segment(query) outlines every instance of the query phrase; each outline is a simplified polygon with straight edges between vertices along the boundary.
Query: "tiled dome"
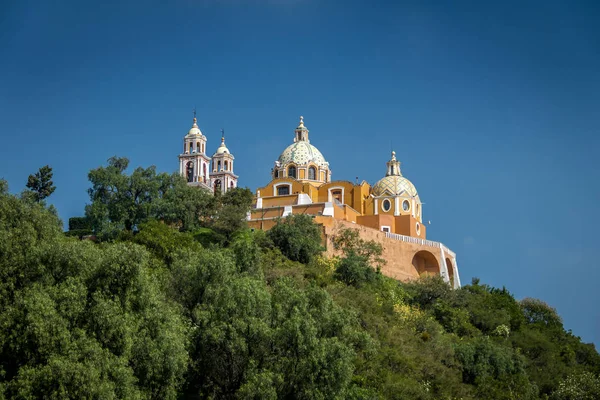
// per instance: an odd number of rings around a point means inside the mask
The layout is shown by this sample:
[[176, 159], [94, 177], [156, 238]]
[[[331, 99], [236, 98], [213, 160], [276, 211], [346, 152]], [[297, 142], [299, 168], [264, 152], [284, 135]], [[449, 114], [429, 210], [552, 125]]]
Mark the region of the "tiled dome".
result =
[[414, 185], [406, 178], [402, 176], [396, 175], [390, 175], [392, 176], [387, 176], [378, 181], [373, 187], [372, 192], [374, 196], [393, 195], [405, 195], [413, 197], [417, 197], [417, 191]]
[[312, 162], [321, 167], [328, 167], [328, 163], [318, 149], [307, 141], [298, 141], [287, 147], [280, 155], [278, 161], [283, 166], [289, 163], [294, 163], [298, 165], [306, 165]]

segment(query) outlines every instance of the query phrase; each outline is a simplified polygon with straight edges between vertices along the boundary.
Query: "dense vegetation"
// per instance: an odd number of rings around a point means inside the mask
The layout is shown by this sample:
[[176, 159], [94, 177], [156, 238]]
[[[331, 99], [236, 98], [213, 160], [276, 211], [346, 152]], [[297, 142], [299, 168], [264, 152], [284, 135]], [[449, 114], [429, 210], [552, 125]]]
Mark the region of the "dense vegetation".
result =
[[[56, 215], [45, 207], [43, 196], [9, 195], [6, 182], [0, 180], [0, 398], [111, 398], [366, 399], [600, 399], [600, 357], [594, 347], [564, 329], [557, 312], [539, 299], [516, 300], [506, 289], [493, 288], [476, 281], [456, 291], [436, 277], [425, 277], [413, 283], [400, 283], [379, 274], [381, 248], [375, 243], [362, 241], [353, 231], [342, 231], [335, 242], [343, 256], [329, 260], [322, 255], [320, 231], [308, 216], [298, 215], [283, 220], [268, 233], [248, 231], [243, 219], [252, 199], [250, 191], [241, 188], [216, 197], [187, 186], [179, 177], [139, 168], [127, 176], [127, 159], [112, 158], [107, 166], [90, 171], [90, 201], [84, 218], [70, 221], [74, 229], [66, 236]], [[79, 239], [86, 233], [94, 233], [96, 241]]]

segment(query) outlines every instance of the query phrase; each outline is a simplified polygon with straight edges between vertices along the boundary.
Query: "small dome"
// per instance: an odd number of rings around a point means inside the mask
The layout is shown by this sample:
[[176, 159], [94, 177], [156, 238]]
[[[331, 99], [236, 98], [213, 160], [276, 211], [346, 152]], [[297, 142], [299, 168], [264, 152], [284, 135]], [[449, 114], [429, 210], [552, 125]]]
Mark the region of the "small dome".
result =
[[189, 131], [187, 135], [202, 135], [202, 133], [199, 128], [197, 124], [197, 120], [198, 119], [194, 118], [192, 127]]
[[312, 162], [322, 167], [328, 167], [328, 163], [318, 149], [307, 141], [297, 141], [286, 148], [281, 154], [278, 159], [278, 161], [282, 166], [290, 163], [294, 163], [298, 165], [306, 165]]
[[393, 196], [400, 195], [404, 195], [412, 197], [416, 197], [418, 195], [415, 186], [406, 178], [402, 176], [398, 175], [391, 175], [383, 178], [376, 183], [373, 187], [372, 192], [374, 196], [392, 195]]
[[216, 152], [216, 154], [224, 154], [222, 153], [228, 154], [230, 153], [228, 149], [225, 145], [223, 141], [220, 146], [218, 148]]

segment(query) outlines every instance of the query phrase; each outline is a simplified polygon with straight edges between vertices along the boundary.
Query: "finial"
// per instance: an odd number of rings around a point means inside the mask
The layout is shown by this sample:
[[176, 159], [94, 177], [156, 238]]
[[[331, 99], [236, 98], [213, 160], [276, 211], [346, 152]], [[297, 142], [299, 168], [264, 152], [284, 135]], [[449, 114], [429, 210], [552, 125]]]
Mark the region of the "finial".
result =
[[300, 125], [303, 125], [303, 116], [300, 116]]
[[197, 124], [196, 111], [196, 107], [194, 107], [193, 112], [194, 117], [193, 120], [193, 125], [196, 126]]
[[224, 141], [224, 130], [222, 127], [221, 131], [222, 135], [221, 142], [223, 145]]
[[394, 155], [396, 155], [395, 151], [393, 151], [391, 152], [392, 158], [392, 160], [396, 160], [396, 156]]

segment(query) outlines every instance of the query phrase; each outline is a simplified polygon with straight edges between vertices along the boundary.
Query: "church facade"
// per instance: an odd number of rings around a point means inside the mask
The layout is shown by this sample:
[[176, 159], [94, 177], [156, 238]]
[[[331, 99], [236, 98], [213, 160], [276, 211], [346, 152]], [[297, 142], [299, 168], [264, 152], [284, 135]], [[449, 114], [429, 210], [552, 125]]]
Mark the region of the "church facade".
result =
[[[382, 269], [382, 274], [404, 281], [415, 279], [424, 274], [439, 275], [454, 288], [461, 287], [456, 254], [443, 244], [426, 238], [426, 227], [423, 223], [423, 204], [413, 183], [402, 175], [400, 162], [393, 151], [389, 160], [381, 165], [385, 175], [372, 186], [365, 181], [358, 183], [345, 180], [333, 180], [330, 166], [323, 155], [309, 140], [309, 132], [302, 118], [294, 131], [293, 142], [284, 149], [274, 164], [270, 182], [256, 190], [255, 202], [247, 217], [249, 226], [254, 229], [267, 230], [274, 226], [279, 218], [294, 214], [310, 214], [322, 227], [328, 255], [336, 255], [331, 241], [340, 229], [356, 229], [363, 239], [376, 241], [382, 245], [386, 264]], [[237, 187], [237, 177], [233, 172], [233, 156], [226, 147], [222, 136], [220, 146], [211, 159], [205, 155], [206, 137], [200, 132], [195, 117], [193, 125], [184, 139], [184, 151], [180, 156], [180, 174], [188, 179], [188, 184], [224, 193], [230, 188]]]

